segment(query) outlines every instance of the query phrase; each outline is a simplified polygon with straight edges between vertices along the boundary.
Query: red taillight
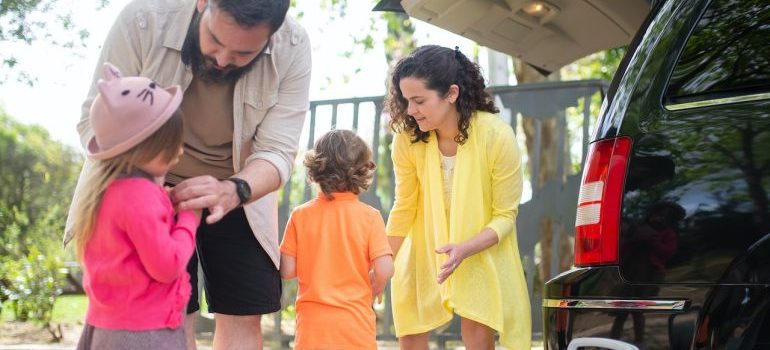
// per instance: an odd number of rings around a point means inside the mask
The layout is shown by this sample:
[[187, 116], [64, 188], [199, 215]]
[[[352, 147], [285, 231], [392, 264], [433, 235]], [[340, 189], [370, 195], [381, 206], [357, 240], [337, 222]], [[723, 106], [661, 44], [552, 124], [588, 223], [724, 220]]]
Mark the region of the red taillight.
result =
[[610, 264], [616, 264], [618, 260], [618, 250], [619, 224], [623, 187], [631, 146], [631, 139], [626, 137], [597, 141], [591, 145], [587, 157], [580, 188], [576, 218], [575, 251], [575, 265], [580, 266]]

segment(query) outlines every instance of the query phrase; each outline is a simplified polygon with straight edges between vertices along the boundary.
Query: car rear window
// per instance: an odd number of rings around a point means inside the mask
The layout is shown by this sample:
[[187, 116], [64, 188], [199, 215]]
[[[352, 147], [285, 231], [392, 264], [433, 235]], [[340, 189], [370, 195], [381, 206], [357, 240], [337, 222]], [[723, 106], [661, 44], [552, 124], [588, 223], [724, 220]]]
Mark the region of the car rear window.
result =
[[666, 105], [697, 102], [735, 97], [770, 93], [770, 1], [762, 0], [747, 1], [727, 0], [715, 0], [708, 6], [687, 41], [670, 79], [664, 101]]

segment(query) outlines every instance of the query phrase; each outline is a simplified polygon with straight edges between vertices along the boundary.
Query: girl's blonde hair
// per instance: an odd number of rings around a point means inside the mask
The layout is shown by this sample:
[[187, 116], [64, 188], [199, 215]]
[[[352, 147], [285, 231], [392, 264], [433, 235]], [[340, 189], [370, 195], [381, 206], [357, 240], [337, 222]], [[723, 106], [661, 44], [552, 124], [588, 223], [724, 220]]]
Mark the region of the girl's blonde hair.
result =
[[176, 156], [183, 145], [183, 117], [181, 112], [178, 108], [167, 122], [162, 125], [159, 129], [135, 147], [115, 157], [103, 160], [94, 160], [91, 171], [86, 181], [87, 185], [74, 204], [74, 212], [73, 239], [78, 259], [82, 261], [85, 248], [92, 235], [96, 225], [96, 221], [102, 198], [110, 183], [120, 176], [133, 172], [137, 164], [151, 161], [157, 156], [162, 154], [165, 160], [169, 162]]

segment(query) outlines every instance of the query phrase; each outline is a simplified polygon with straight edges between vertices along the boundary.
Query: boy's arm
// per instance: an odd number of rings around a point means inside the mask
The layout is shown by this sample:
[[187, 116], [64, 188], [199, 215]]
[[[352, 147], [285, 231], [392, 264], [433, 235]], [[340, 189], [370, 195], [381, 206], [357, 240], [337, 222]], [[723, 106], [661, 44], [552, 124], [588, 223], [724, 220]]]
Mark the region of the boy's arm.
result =
[[285, 254], [281, 254], [280, 267], [280, 275], [282, 279], [292, 279], [296, 278], [296, 258], [292, 256]]
[[283, 240], [280, 247], [281, 254], [279, 271], [282, 279], [293, 279], [297, 277], [296, 267], [297, 263], [296, 258], [298, 254], [297, 243], [297, 230], [295, 226], [295, 216], [296, 212], [293, 212], [290, 217], [285, 229]]
[[389, 279], [393, 276], [394, 268], [392, 256], [388, 254], [375, 258], [373, 262], [372, 289], [372, 293], [374, 296], [378, 296], [382, 294]]

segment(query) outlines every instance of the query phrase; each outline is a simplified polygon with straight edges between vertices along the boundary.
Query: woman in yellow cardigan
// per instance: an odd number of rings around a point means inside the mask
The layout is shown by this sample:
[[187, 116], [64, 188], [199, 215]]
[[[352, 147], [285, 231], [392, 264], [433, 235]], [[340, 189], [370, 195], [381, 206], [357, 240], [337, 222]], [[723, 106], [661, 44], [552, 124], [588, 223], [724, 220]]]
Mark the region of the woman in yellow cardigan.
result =
[[522, 188], [521, 160], [512, 128], [497, 116], [498, 110], [486, 92], [483, 78], [478, 67], [459, 51], [437, 46], [422, 46], [395, 65], [391, 78], [387, 103], [391, 114], [391, 127], [396, 132], [392, 153], [396, 178], [395, 203], [388, 220], [387, 233], [396, 258], [392, 289], [393, 310], [396, 331], [402, 349], [427, 349], [430, 332], [451, 320], [454, 314], [461, 316], [461, 335], [467, 349], [493, 349], [497, 331], [501, 345], [513, 349], [530, 349], [531, 333], [530, 309], [525, 279], [517, 247], [515, 221]]

